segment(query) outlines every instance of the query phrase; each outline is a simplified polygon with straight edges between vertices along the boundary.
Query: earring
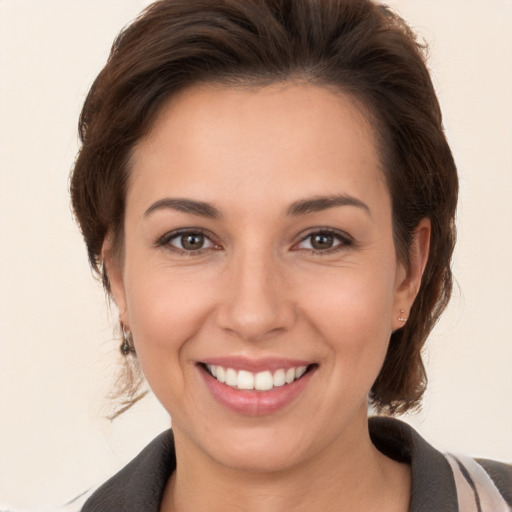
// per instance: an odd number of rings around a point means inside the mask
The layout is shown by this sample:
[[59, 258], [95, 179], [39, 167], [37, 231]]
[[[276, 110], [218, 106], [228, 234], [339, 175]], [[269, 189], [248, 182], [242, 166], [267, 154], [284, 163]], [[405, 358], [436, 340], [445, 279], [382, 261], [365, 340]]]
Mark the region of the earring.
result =
[[135, 353], [135, 349], [133, 345], [133, 338], [131, 333], [123, 324], [122, 326], [123, 340], [121, 345], [120, 347], [121, 353], [125, 356], [126, 356], [130, 353]]
[[405, 323], [408, 319], [409, 318], [404, 316], [405, 312], [405, 310], [404, 309], [400, 309], [400, 314], [398, 318], [397, 317], [398, 321], [403, 322]]

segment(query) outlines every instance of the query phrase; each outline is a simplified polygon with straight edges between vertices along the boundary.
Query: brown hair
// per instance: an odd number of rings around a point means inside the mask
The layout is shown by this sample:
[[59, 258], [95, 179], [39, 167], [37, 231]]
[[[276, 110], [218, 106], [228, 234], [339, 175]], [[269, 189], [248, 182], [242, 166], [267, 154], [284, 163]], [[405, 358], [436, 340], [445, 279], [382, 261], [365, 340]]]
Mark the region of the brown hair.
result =
[[91, 265], [102, 277], [106, 290], [110, 293], [108, 277], [102, 268], [101, 251], [106, 234], [112, 233], [115, 247], [122, 249], [123, 219], [130, 153], [136, 143], [151, 127], [157, 113], [167, 99], [181, 89], [200, 82], [259, 85], [297, 79], [314, 84], [333, 87], [354, 97], [365, 106], [375, 123], [381, 158], [392, 200], [395, 246], [400, 260], [406, 263], [414, 231], [422, 218], [429, 218], [432, 226], [430, 254], [420, 289], [405, 326], [392, 334], [387, 355], [380, 373], [371, 390], [371, 399], [375, 408], [392, 413], [404, 411], [418, 405], [427, 383], [421, 356], [422, 346], [447, 303], [452, 289], [451, 259], [455, 238], [454, 220], [458, 189], [456, 168], [443, 131], [440, 109], [425, 62], [425, 49], [402, 19], [386, 7], [369, 0], [160, 0], [147, 8], [133, 23], [123, 30], [114, 43], [107, 63], [93, 84], [85, 102], [79, 124], [82, 147], [77, 157], [71, 181], [72, 204], [86, 242]]

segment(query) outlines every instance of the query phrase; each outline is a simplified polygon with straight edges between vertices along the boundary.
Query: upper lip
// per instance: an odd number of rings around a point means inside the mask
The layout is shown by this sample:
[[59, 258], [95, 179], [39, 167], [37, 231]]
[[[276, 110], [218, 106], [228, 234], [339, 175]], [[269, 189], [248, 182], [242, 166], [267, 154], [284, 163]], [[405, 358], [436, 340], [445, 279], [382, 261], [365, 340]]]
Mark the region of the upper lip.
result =
[[201, 364], [220, 366], [224, 368], [231, 368], [238, 371], [243, 370], [255, 373], [267, 370], [273, 372], [282, 369], [286, 370], [290, 368], [296, 368], [313, 364], [313, 361], [276, 357], [251, 358], [238, 356], [227, 356], [223, 357], [214, 357], [205, 359], [200, 361]]

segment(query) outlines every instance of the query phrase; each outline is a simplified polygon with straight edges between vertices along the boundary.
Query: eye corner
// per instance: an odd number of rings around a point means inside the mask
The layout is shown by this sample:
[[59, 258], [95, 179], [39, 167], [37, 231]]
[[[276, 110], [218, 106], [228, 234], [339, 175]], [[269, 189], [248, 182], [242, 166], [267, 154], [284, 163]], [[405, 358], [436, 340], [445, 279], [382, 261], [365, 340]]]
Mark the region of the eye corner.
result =
[[[181, 228], [167, 232], [155, 239], [154, 246], [157, 248], [163, 248], [178, 254], [179, 255], [188, 255], [192, 256], [202, 254], [206, 251], [211, 250], [222, 250], [222, 247], [211, 234], [200, 228]], [[198, 246], [193, 248], [194, 238]], [[186, 240], [187, 236], [192, 239]]]
[[[305, 234], [301, 234], [299, 241], [293, 244], [291, 250], [296, 251], [306, 251], [316, 255], [326, 255], [338, 252], [350, 247], [355, 243], [352, 237], [346, 233], [332, 228], [323, 227], [319, 227], [308, 230]], [[314, 237], [319, 237], [314, 243]], [[301, 246], [307, 244], [309, 245], [307, 247]]]

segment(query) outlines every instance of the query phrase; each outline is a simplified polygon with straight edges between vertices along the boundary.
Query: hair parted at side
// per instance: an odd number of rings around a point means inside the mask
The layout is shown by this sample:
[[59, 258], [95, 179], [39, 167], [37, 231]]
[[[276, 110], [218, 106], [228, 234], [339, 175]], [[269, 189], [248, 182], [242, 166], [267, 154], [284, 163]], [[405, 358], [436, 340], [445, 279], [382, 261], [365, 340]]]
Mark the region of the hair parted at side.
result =
[[178, 91], [197, 83], [256, 86], [293, 80], [335, 88], [352, 96], [365, 108], [374, 125], [384, 172], [392, 198], [394, 239], [398, 257], [406, 264], [415, 229], [422, 218], [429, 218], [432, 226], [430, 253], [420, 289], [405, 326], [392, 334], [385, 362], [371, 392], [374, 408], [390, 413], [401, 413], [418, 405], [427, 383], [421, 353], [424, 342], [447, 304], [452, 290], [451, 258], [455, 240], [454, 220], [458, 193], [457, 171], [443, 129], [440, 109], [425, 62], [425, 49], [402, 19], [385, 6], [370, 0], [161, 0], [149, 6], [132, 24], [123, 30], [114, 43], [107, 63], [94, 82], [86, 99], [79, 122], [79, 131], [82, 144], [71, 177], [72, 204], [86, 242], [91, 266], [102, 276], [105, 289], [110, 293], [108, 277], [103, 269], [101, 257], [102, 245], [107, 234], [113, 237], [114, 249], [122, 262], [123, 224], [130, 155], [137, 141], [148, 132], [163, 104]]

